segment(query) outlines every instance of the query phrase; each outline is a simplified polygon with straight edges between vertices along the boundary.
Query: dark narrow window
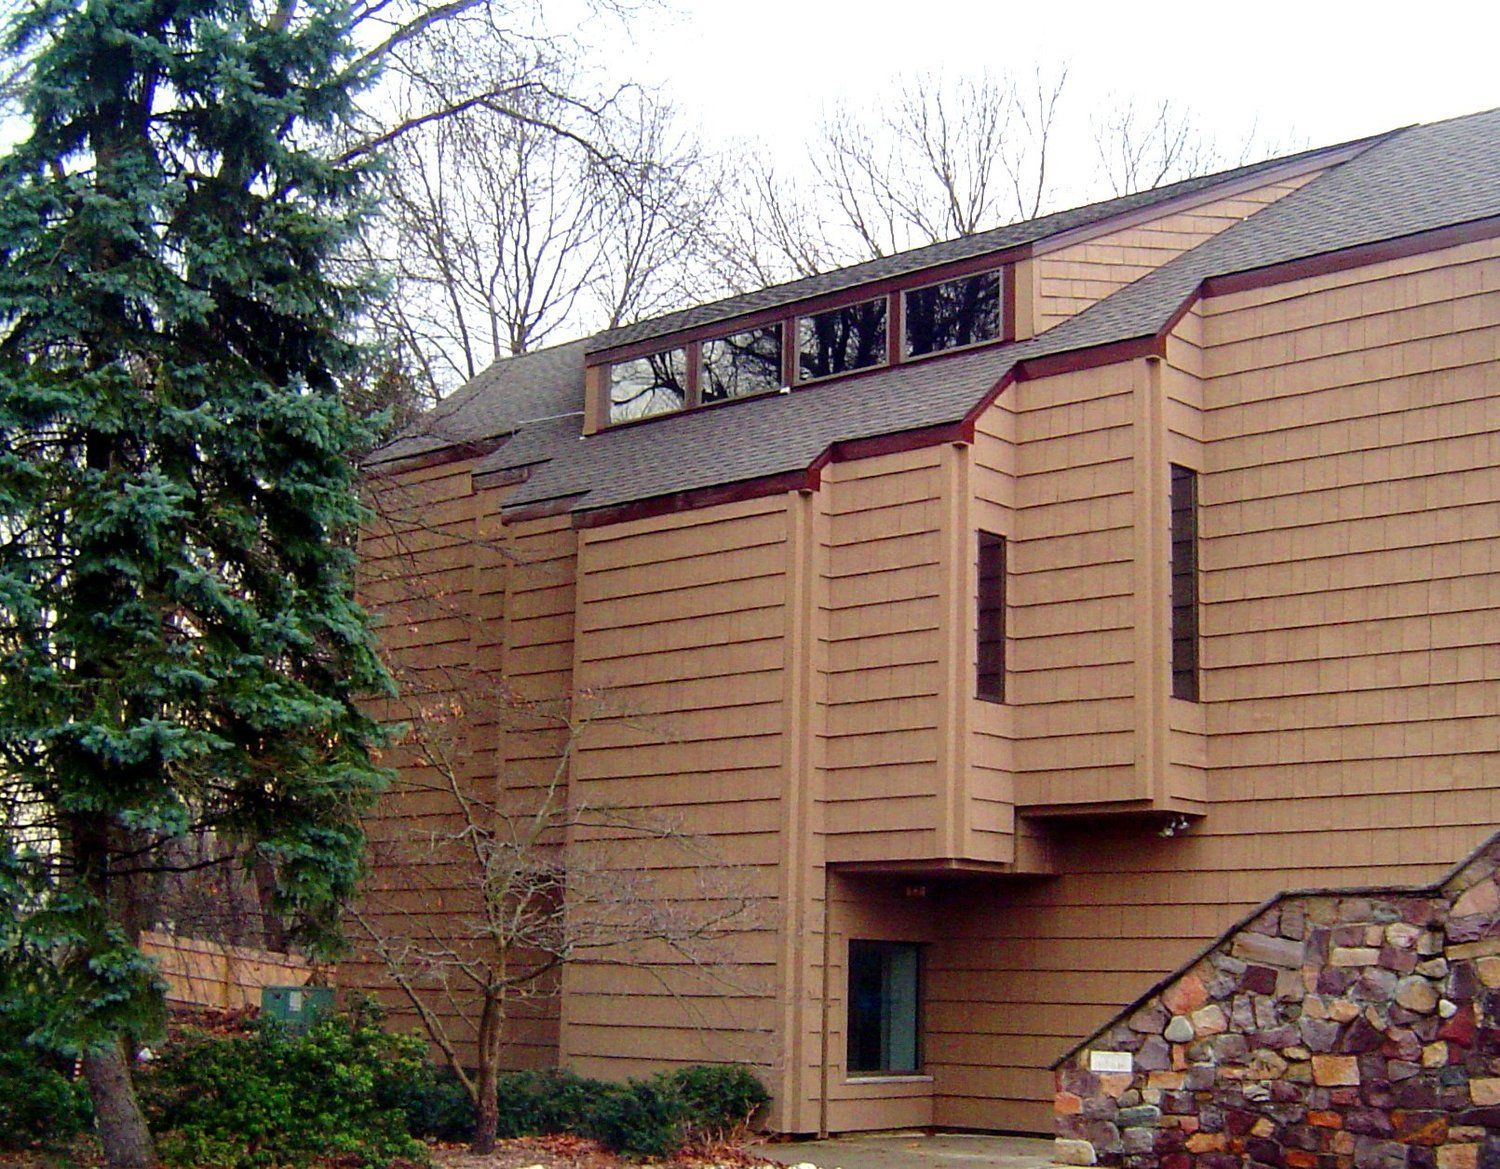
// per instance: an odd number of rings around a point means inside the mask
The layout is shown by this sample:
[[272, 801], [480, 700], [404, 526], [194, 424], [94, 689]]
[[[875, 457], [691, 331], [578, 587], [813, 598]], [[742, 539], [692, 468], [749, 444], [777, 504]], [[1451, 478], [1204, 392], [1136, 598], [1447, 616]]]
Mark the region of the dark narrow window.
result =
[[1195, 701], [1199, 699], [1197, 473], [1181, 466], [1171, 465], [1171, 587], [1172, 693], [1174, 697]]
[[904, 294], [905, 345], [907, 355], [915, 356], [997, 340], [1001, 332], [1001, 277], [999, 272], [989, 272], [910, 290]]
[[977, 694], [979, 698], [999, 702], [1005, 700], [1006, 582], [1006, 541], [1004, 537], [980, 530], [978, 534], [977, 676]]
[[920, 1069], [919, 1031], [920, 951], [916, 944], [852, 940], [849, 944], [848, 1026], [847, 1071], [852, 1074], [914, 1074]]

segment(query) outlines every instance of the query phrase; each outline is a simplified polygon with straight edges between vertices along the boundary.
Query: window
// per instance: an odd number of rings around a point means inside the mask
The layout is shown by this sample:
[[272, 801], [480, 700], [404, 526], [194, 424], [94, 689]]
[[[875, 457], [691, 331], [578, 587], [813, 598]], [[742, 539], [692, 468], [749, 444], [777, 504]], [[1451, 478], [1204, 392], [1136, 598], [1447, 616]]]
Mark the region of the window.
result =
[[804, 380], [829, 376], [885, 363], [887, 356], [887, 300], [879, 298], [799, 319], [799, 376]]
[[914, 1074], [920, 1069], [919, 1030], [920, 952], [916, 944], [854, 940], [849, 943], [848, 1036], [847, 1070], [851, 1074]]
[[955, 279], [906, 292], [904, 301], [905, 351], [910, 357], [977, 344], [999, 338], [1001, 334], [1001, 279], [999, 271]]
[[678, 348], [614, 364], [610, 368], [610, 419], [612, 423], [648, 417], [663, 413], [682, 409], [686, 402], [687, 372], [686, 350]]
[[[1007, 266], [934, 282], [931, 270], [904, 274], [879, 296], [871, 296], [872, 286], [842, 290], [836, 295], [867, 298], [799, 316], [795, 305], [755, 311], [756, 326], [723, 321], [671, 339], [664, 336], [651, 343], [665, 347], [660, 351], [611, 363], [607, 353], [591, 353], [589, 364], [594, 371], [608, 370], [604, 412], [610, 425], [769, 393], [806, 383], [1001, 341], [1007, 337]], [[988, 257], [974, 262], [995, 263]]]
[[705, 341], [702, 346], [701, 396], [704, 403], [721, 401], [777, 390], [784, 384], [781, 371], [782, 329], [780, 323], [733, 334], [727, 337]]
[[1197, 530], [1197, 473], [1189, 469], [1172, 464], [1170, 492], [1172, 691], [1174, 697], [1196, 702], [1199, 698], [1199, 664]]
[[1005, 701], [1006, 595], [1006, 541], [1004, 537], [980, 530], [978, 534], [977, 670], [977, 697], [997, 702]]

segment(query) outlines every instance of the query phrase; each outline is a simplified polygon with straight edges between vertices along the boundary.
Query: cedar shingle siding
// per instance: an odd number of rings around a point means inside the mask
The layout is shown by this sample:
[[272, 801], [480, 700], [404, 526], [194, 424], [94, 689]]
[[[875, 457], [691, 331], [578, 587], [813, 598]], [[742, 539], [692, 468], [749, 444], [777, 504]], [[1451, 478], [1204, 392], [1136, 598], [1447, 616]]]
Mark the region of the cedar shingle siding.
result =
[[[525, 698], [608, 700], [564, 767], [576, 799], [666, 813], [735, 864], [764, 913], [728, 946], [722, 980], [696, 980], [663, 952], [638, 965], [580, 962], [564, 972], [558, 995], [519, 1020], [514, 1060], [620, 1077], [684, 1061], [742, 1059], [757, 1065], [777, 1100], [770, 1123], [789, 1132], [933, 1125], [1048, 1131], [1052, 1062], [1262, 900], [1285, 888], [1431, 881], [1500, 823], [1500, 113], [1488, 113], [1320, 150], [830, 274], [497, 364], [371, 461], [372, 483], [416, 494], [418, 507], [366, 538], [367, 594], [405, 663], [486, 662]], [[614, 428], [598, 424], [609, 350], [765, 313], [992, 254], [1009, 269], [1016, 339]], [[920, 1075], [891, 1078], [846, 1074], [849, 940], [921, 947]], [[467, 738], [469, 779], [527, 791], [559, 764], [561, 742], [475, 705]], [[980, 533], [1004, 535], [1002, 703], [986, 700], [979, 669], [994, 673], [992, 580], [981, 578]], [[372, 821], [374, 839], [409, 831], [425, 810], [388, 803]], [[699, 895], [675, 861], [636, 855], [683, 898]], [[350, 980], [379, 986], [378, 970], [356, 959]], [[1175, 468], [1194, 471], [1191, 507]]]

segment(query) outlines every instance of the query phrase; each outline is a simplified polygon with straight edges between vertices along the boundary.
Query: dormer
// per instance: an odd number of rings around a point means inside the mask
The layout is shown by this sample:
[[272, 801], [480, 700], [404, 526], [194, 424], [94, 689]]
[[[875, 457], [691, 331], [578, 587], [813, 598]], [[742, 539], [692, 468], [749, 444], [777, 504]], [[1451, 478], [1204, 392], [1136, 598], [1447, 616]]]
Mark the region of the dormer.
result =
[[1286, 195], [1370, 144], [1360, 141], [1260, 163], [902, 253], [612, 330], [588, 341], [585, 434], [771, 394], [785, 393], [967, 350], [1025, 339], [1044, 332]]
[[1017, 335], [1015, 266], [1002, 255], [983, 255], [765, 309], [592, 350], [587, 355], [588, 411], [586, 433], [685, 411], [717, 407], [768, 394], [785, 393], [902, 364], [1014, 340]]

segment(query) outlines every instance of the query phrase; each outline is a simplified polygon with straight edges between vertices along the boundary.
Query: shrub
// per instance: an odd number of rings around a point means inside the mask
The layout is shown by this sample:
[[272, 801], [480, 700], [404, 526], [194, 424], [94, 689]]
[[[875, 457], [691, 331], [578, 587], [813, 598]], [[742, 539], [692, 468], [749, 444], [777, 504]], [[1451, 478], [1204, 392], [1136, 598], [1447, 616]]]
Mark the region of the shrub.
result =
[[475, 1111], [467, 1091], [449, 1069], [425, 1065], [420, 1075], [398, 1080], [388, 1077], [377, 1087], [376, 1100], [381, 1107], [399, 1110], [405, 1118], [407, 1131], [414, 1137], [451, 1141], [468, 1140], [472, 1135], [475, 1123]]
[[0, 1051], [0, 1148], [18, 1149], [42, 1143], [63, 1144], [89, 1129], [92, 1122], [90, 1101], [85, 1085], [71, 1081], [29, 1048], [19, 1047]]
[[746, 1068], [740, 1065], [696, 1065], [667, 1073], [662, 1077], [671, 1085], [683, 1103], [688, 1136], [692, 1139], [719, 1139], [735, 1129], [747, 1124], [755, 1112], [770, 1101], [769, 1094], [761, 1082]]
[[763, 1086], [746, 1068], [735, 1066], [699, 1066], [620, 1084], [583, 1078], [567, 1071], [519, 1072], [501, 1076], [497, 1092], [499, 1111], [498, 1134], [501, 1138], [553, 1133], [569, 1133], [591, 1137], [617, 1152], [640, 1156], [666, 1156], [688, 1140], [715, 1139], [748, 1121], [753, 1111], [770, 1099]]
[[169, 1046], [148, 1080], [146, 1098], [154, 1129], [162, 1134], [158, 1149], [167, 1164], [218, 1169], [245, 1169], [305, 1165], [318, 1157], [341, 1157], [363, 1166], [384, 1166], [401, 1157], [426, 1161], [426, 1147], [409, 1135], [402, 1110], [384, 1103], [402, 1081], [418, 1081], [427, 1070], [424, 1044], [415, 1037], [390, 1035], [367, 1023], [336, 1017], [318, 1022], [303, 1036], [293, 1036], [268, 1023], [250, 1038], [189, 1035]]
[[514, 1072], [501, 1075], [496, 1089], [499, 1109], [498, 1134], [502, 1138], [555, 1133], [590, 1135], [590, 1112], [595, 1100], [614, 1086], [560, 1070]]
[[26, 1043], [31, 1029], [29, 1021], [14, 1014], [0, 1014], [0, 1148], [17, 1149], [39, 1144], [65, 1144], [92, 1127], [92, 1111], [86, 1086], [64, 1074], [64, 1065]]
[[631, 1080], [624, 1084], [602, 1085], [605, 1089], [595, 1097], [587, 1119], [589, 1134], [612, 1150], [629, 1155], [659, 1157], [669, 1156], [682, 1146], [686, 1137], [685, 1104], [670, 1082], [661, 1076], [648, 1080]]
[[[566, 1070], [525, 1071], [502, 1074], [497, 1085], [498, 1135], [502, 1139], [535, 1135], [565, 1133], [595, 1138], [612, 1150], [631, 1156], [666, 1157], [687, 1141], [719, 1139], [745, 1123], [770, 1096], [748, 1068], [732, 1066], [690, 1066], [647, 1079], [613, 1083], [585, 1078]], [[462, 1086], [451, 1072], [406, 1060], [395, 1070], [376, 1079], [375, 1104], [405, 1117], [406, 1129], [413, 1136], [462, 1141], [472, 1136], [475, 1112]], [[410, 1053], [415, 1058], [422, 1045], [417, 1042]], [[204, 1159], [203, 1164], [217, 1166], [220, 1162]]]

